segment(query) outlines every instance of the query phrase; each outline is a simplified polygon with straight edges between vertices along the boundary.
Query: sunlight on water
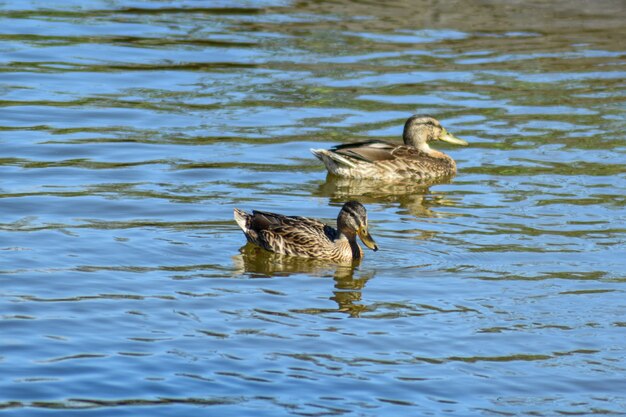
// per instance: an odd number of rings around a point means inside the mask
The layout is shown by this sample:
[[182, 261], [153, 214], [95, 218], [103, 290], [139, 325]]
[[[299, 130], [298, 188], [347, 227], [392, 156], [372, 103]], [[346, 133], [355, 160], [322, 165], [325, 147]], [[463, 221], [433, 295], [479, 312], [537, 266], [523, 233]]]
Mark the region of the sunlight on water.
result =
[[[624, 259], [626, 185], [625, 140], [626, 61], [622, 34], [626, 11], [623, 1], [490, 2], [307, 2], [273, 1], [199, 2], [182, 0], [48, 1], [0, 2], [1, 93], [0, 153], [0, 367], [0, 409], [12, 415], [174, 415], [269, 416], [292, 415], [581, 415], [626, 413]], [[433, 146], [452, 156], [459, 167], [457, 177], [428, 185], [406, 180], [392, 183], [334, 178], [308, 150], [366, 139], [401, 140], [403, 122], [414, 113], [432, 114], [451, 132], [471, 143], [469, 147]], [[232, 216], [235, 207], [322, 218], [333, 226], [342, 203], [353, 198], [367, 206], [371, 233], [380, 248], [352, 266], [273, 255], [247, 244]]]

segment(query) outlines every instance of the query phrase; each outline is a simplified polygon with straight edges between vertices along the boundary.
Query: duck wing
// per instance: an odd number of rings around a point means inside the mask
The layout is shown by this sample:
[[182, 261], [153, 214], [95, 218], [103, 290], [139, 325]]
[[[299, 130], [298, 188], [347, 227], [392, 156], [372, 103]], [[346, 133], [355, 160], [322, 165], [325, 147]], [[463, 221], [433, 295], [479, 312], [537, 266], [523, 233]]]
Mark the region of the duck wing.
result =
[[372, 163], [382, 161], [399, 159], [408, 160], [414, 160], [433, 159], [430, 155], [412, 146], [402, 145], [398, 145], [384, 141], [375, 140], [366, 141], [346, 144], [334, 146], [329, 150], [341, 155]]
[[293, 255], [304, 254], [317, 250], [323, 246], [332, 245], [334, 240], [338, 238], [339, 234], [337, 230], [315, 219], [298, 216], [287, 216], [279, 214], [254, 210], [250, 220], [249, 227], [258, 237], [256, 242], [268, 250], [280, 253]]
[[386, 160], [395, 159], [394, 151], [398, 146], [388, 142], [377, 140], [370, 140], [368, 141], [358, 142], [334, 146], [329, 150], [341, 155], [369, 162], [374, 162]]
[[268, 212], [256, 210], [253, 210], [251, 218], [251, 228], [257, 230], [268, 229], [281, 226], [286, 226], [297, 227], [298, 225], [302, 226], [306, 225], [308, 227], [315, 229], [322, 229], [327, 226], [319, 220], [311, 218], [298, 216], [289, 216]]

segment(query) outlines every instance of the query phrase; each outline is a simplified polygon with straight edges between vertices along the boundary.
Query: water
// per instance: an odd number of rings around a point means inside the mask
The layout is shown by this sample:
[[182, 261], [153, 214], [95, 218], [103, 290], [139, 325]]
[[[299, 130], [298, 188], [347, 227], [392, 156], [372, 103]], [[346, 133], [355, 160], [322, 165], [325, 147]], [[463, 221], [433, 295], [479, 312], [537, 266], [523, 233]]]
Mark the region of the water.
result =
[[[623, 1], [487, 2], [350, 2], [41, 1], [1, 2], [0, 211], [0, 409], [6, 415], [128, 415], [313, 416], [626, 414], [625, 197], [626, 193], [624, 5]], [[453, 182], [424, 186], [408, 183], [384, 185], [330, 178], [307, 149], [367, 138], [399, 139], [403, 122], [412, 113], [432, 113], [453, 133], [471, 143], [469, 147], [438, 146], [456, 159], [460, 170]], [[250, 248], [231, 217], [234, 206], [333, 219], [344, 201], [355, 197], [366, 205], [379, 252], [367, 251], [364, 260], [353, 268], [313, 261], [274, 257]]]

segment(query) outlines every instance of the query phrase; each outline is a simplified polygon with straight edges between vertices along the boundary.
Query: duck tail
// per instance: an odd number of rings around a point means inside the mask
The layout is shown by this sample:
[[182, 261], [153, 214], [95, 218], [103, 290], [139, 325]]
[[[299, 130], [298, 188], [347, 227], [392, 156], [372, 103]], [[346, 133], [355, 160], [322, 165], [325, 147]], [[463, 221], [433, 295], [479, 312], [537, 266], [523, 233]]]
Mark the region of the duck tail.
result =
[[355, 168], [355, 164], [343, 156], [336, 153], [332, 151], [324, 149], [309, 149], [313, 154], [325, 164], [329, 171], [335, 173], [338, 168]]
[[237, 223], [242, 230], [247, 234], [248, 233], [250, 229], [249, 228], [251, 215], [242, 210], [238, 209], [239, 208], [234, 208], [234, 218]]

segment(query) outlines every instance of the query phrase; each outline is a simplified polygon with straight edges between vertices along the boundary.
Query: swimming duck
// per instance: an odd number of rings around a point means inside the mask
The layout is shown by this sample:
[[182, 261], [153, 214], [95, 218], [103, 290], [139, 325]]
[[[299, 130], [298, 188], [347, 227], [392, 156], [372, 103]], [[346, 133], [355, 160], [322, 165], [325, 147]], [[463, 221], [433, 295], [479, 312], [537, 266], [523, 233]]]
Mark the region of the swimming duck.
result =
[[428, 180], [451, 176], [456, 173], [456, 163], [451, 157], [439, 151], [430, 148], [429, 143], [438, 140], [459, 145], [468, 145], [466, 141], [457, 138], [450, 133], [433, 117], [422, 115], [414, 115], [407, 120], [404, 126], [403, 136], [404, 146], [378, 140], [372, 140], [340, 145], [327, 149], [311, 149], [312, 153], [325, 164], [329, 172], [342, 177], [390, 180], [406, 178], [415, 178], [421, 180]]
[[252, 215], [239, 209], [234, 208], [234, 217], [237, 223], [244, 233], [248, 241], [272, 252], [287, 255], [328, 260], [339, 262], [361, 259], [363, 255], [362, 250], [355, 239], [357, 235], [368, 248], [377, 251], [378, 247], [368, 231], [367, 216], [365, 207], [357, 201], [350, 201], [344, 204], [337, 218], [337, 230], [315, 219], [297, 216], [290, 216], [253, 210]]

